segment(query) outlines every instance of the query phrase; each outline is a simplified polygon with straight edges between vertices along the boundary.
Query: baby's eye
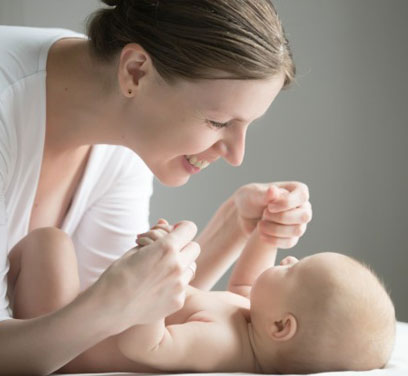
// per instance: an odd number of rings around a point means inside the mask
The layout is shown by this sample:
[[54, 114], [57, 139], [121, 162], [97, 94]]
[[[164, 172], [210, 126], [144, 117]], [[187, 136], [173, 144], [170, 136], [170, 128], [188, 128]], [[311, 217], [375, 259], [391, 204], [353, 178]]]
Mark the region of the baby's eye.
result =
[[222, 123], [209, 120], [206, 121], [212, 126], [216, 128], [223, 128], [228, 126], [229, 125], [228, 121], [227, 123]]

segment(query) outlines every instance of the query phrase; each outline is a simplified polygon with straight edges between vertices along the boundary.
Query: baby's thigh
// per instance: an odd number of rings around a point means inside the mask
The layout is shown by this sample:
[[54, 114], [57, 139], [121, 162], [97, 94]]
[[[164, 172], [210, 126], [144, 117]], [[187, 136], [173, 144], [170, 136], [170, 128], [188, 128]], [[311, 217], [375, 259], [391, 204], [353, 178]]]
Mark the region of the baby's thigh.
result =
[[9, 258], [10, 266], [8, 274], [8, 294], [10, 299], [13, 294], [18, 279], [28, 285], [32, 281], [34, 284], [36, 280], [45, 280], [48, 278], [54, 285], [69, 282], [69, 285], [79, 288], [79, 282], [77, 261], [74, 246], [69, 236], [64, 232], [56, 228], [50, 227], [35, 229], [18, 242], [9, 253]]

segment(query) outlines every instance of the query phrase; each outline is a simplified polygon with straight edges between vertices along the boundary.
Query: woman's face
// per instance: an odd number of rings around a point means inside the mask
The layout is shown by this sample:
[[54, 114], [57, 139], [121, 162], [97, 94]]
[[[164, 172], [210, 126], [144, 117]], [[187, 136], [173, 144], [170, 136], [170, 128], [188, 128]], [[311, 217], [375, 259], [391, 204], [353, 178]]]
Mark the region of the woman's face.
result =
[[137, 92], [120, 118], [124, 123], [121, 128], [125, 144], [140, 156], [158, 179], [164, 184], [171, 186], [177, 186], [185, 184], [192, 174], [199, 172], [205, 166], [214, 162], [221, 157], [234, 166], [239, 166], [243, 160], [245, 149], [245, 137], [249, 124], [265, 113], [283, 86], [283, 74], [268, 80], [231, 80], [223, 79], [201, 80], [193, 82], [183, 80], [171, 86], [151, 74], [140, 79]]

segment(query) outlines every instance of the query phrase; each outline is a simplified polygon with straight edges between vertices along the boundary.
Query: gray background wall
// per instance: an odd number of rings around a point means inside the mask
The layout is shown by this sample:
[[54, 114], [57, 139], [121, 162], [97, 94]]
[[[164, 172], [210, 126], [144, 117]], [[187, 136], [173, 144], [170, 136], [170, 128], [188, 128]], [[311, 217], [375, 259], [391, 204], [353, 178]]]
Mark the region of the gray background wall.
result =
[[[407, 92], [408, 27], [404, 21], [408, 12], [408, 2], [404, 0], [277, 0], [275, 3], [290, 40], [298, 70], [297, 84], [277, 98], [268, 113], [257, 126], [249, 130], [245, 163], [237, 169], [220, 162], [193, 177], [187, 185], [177, 188], [162, 187], [156, 182], [151, 213], [151, 222], [162, 216], [172, 221], [183, 219], [194, 220], [201, 229], [215, 210], [236, 188], [249, 182], [264, 182], [288, 180], [297, 180], [307, 183], [310, 189], [314, 215], [306, 233], [296, 247], [289, 251], [280, 251], [280, 257], [289, 253], [301, 257], [322, 250], [340, 251], [367, 262], [385, 282], [396, 305], [398, 320], [408, 321], [407, 271], [408, 261], [408, 248], [406, 238], [408, 219], [408, 113]], [[83, 32], [83, 21], [88, 14], [100, 5], [96, 0], [0, 0], [0, 24], [66, 27]], [[225, 288], [226, 275], [215, 288]]]

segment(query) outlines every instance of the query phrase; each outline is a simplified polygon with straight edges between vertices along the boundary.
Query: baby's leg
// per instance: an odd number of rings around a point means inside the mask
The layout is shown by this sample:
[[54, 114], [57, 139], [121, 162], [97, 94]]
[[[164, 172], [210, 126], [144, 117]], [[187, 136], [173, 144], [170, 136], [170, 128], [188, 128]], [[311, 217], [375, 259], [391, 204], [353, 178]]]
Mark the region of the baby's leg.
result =
[[[79, 281], [76, 255], [70, 238], [63, 232], [55, 228], [44, 228], [34, 230], [19, 242], [10, 252], [10, 269], [8, 274], [9, 294], [13, 309], [13, 317], [21, 319], [27, 319], [48, 313], [58, 309], [72, 301], [79, 294]], [[123, 356], [116, 345], [116, 335], [102, 341], [77, 357], [60, 369], [57, 373], [104, 372], [148, 372], [153, 369], [131, 361]]]
[[37, 229], [31, 232], [13, 247], [9, 254], [10, 268], [8, 275], [9, 296], [14, 318], [23, 319], [33, 318], [56, 310], [71, 302], [79, 293], [79, 280], [77, 262], [73, 243], [66, 233], [56, 228], [49, 227]]

